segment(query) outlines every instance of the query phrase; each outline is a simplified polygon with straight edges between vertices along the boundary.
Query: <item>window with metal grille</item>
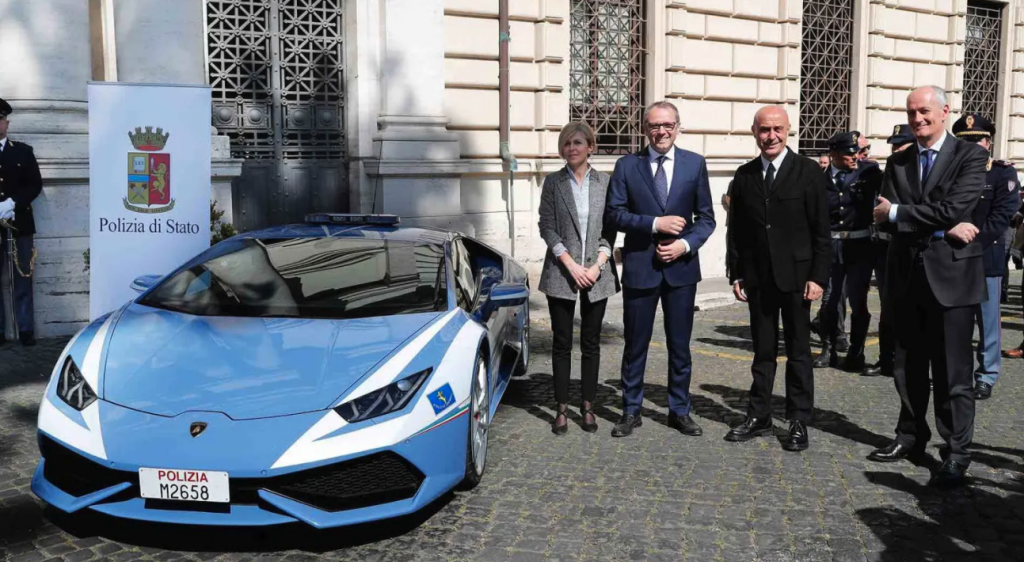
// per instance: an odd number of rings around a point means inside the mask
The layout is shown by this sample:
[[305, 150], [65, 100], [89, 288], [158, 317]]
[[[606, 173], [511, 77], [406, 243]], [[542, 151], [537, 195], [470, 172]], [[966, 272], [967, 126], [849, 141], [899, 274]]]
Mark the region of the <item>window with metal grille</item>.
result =
[[975, 0], [969, 0], [967, 10], [964, 76], [963, 107], [964, 113], [978, 113], [993, 121], [996, 117], [1002, 30], [1001, 21], [1002, 7], [997, 4]]
[[643, 146], [642, 122], [644, 107], [646, 21], [644, 0], [571, 0], [570, 104], [570, 119], [585, 121], [593, 127], [597, 137], [597, 154], [626, 154], [635, 152]]
[[803, 5], [799, 148], [802, 153], [813, 154], [827, 150], [827, 140], [834, 134], [848, 129], [850, 124], [850, 106], [852, 69], [854, 6], [853, 0], [804, 0]]

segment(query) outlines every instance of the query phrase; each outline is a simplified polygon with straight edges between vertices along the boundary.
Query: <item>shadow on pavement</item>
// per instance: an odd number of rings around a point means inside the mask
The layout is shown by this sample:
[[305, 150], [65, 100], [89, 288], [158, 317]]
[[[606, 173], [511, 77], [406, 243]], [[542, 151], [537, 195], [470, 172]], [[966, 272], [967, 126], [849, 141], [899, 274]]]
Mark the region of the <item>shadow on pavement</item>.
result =
[[863, 508], [856, 511], [858, 517], [884, 545], [885, 549], [878, 559], [885, 562], [1021, 560], [1020, 550], [1024, 545], [1024, 537], [1021, 532], [1024, 528], [1024, 489], [1019, 488], [999, 496], [985, 488], [994, 487], [1005, 490], [1005, 486], [983, 479], [973, 479], [969, 487], [956, 490], [945, 491], [925, 486], [901, 474], [889, 472], [865, 472], [866, 477], [873, 483], [914, 497], [922, 517], [891, 506]]
[[[99, 537], [121, 543], [146, 548], [164, 549], [182, 552], [279, 552], [293, 550], [315, 553], [321, 553], [348, 548], [400, 537], [414, 530], [435, 515], [455, 497], [450, 493], [436, 500], [415, 514], [395, 519], [344, 527], [340, 529], [316, 529], [300, 523], [258, 528], [220, 527], [183, 525], [173, 525], [124, 520], [89, 511], [77, 514], [67, 514], [50, 507], [45, 508], [45, 517], [65, 532], [78, 538]], [[16, 531], [19, 539], [25, 539], [25, 528]], [[0, 508], [0, 521], [6, 519]], [[0, 540], [5, 536], [0, 530]]]

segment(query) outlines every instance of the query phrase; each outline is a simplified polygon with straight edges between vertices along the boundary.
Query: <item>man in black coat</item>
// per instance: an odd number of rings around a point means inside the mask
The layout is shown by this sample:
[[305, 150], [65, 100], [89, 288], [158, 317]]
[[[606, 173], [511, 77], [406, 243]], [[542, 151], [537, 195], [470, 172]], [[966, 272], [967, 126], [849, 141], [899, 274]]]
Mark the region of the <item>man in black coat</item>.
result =
[[[13, 232], [17, 255], [14, 271], [14, 304], [15, 318], [22, 344], [28, 346], [35, 345], [32, 282], [32, 270], [34, 266], [34, 244], [35, 224], [31, 204], [41, 192], [42, 184], [40, 171], [31, 146], [7, 138], [9, 123], [8, 115], [13, 111], [8, 102], [0, 99], [0, 219], [13, 228], [2, 227], [2, 258], [0, 262], [5, 270], [8, 258], [8, 238]], [[5, 310], [3, 300], [8, 295], [0, 295], [0, 344], [6, 341], [3, 331]]]
[[963, 485], [970, 456], [975, 411], [972, 346], [974, 314], [986, 295], [982, 247], [968, 243], [975, 237], [968, 222], [982, 192], [988, 153], [980, 146], [956, 138], [945, 131], [950, 108], [945, 90], [935, 86], [917, 88], [907, 98], [908, 121], [917, 140], [913, 146], [891, 157], [885, 167], [882, 196], [873, 212], [875, 222], [892, 234], [888, 257], [886, 281], [895, 312], [897, 337], [895, 383], [902, 403], [894, 441], [870, 454], [869, 460], [890, 462], [924, 450], [931, 434], [926, 419], [929, 397], [929, 367], [934, 385], [936, 428], [948, 446], [941, 452], [945, 462], [930, 480], [931, 486]]
[[[979, 331], [979, 342], [977, 350], [977, 365], [974, 372], [975, 384], [975, 399], [982, 400], [989, 399], [1001, 370], [1001, 316], [1000, 297], [1002, 281], [1005, 269], [1006, 241], [1005, 234], [1020, 202], [1018, 178], [1012, 163], [989, 158], [985, 178], [985, 185], [971, 219], [965, 223], [973, 228], [974, 237], [970, 244], [982, 247], [987, 295], [976, 314]], [[966, 141], [976, 143], [990, 153], [996, 127], [986, 118], [978, 114], [966, 114], [954, 123], [952, 129], [954, 135]]]
[[729, 273], [736, 299], [748, 303], [754, 351], [752, 369], [753, 381], [746, 420], [727, 434], [727, 441], [746, 441], [761, 435], [772, 435], [771, 401], [778, 357], [778, 325], [781, 312], [786, 350], [786, 417], [790, 421], [789, 434], [783, 445], [786, 450], [801, 451], [809, 446], [807, 430], [813, 407], [813, 374], [810, 343], [810, 302], [819, 299], [827, 282], [831, 257], [828, 219], [825, 201], [828, 182], [817, 163], [785, 147], [791, 125], [786, 111], [780, 106], [767, 106], [757, 112], [752, 129], [761, 155], [738, 169], [734, 177], [729, 212], [727, 238]]
[[881, 187], [882, 173], [877, 163], [859, 158], [862, 153], [861, 133], [855, 131], [837, 133], [829, 141], [831, 165], [826, 172], [828, 183], [826, 197], [831, 236], [832, 256], [829, 285], [822, 308], [822, 352], [812, 365], [816, 368], [834, 367], [838, 365], [837, 341], [841, 331], [839, 317], [844, 297], [848, 297], [851, 307], [850, 345], [842, 366], [843, 370], [859, 372], [865, 367], [865, 342], [871, 317], [867, 301], [875, 255], [871, 239], [872, 211]]

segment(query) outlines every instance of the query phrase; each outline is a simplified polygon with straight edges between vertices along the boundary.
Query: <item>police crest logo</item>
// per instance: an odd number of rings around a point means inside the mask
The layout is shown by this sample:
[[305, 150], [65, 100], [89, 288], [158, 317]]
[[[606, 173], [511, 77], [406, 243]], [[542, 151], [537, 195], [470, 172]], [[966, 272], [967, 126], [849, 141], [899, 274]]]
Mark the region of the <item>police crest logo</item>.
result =
[[899, 135], [900, 127], [899, 125], [895, 125], [893, 131], [893, 136]]
[[157, 152], [164, 149], [170, 133], [165, 133], [161, 127], [153, 131], [153, 127], [147, 126], [143, 132], [142, 127], [136, 127], [135, 131], [127, 133], [134, 148], [140, 152], [129, 152], [127, 160], [128, 190], [123, 202], [126, 209], [138, 213], [150, 214], [167, 212], [174, 208], [175, 201], [171, 197], [171, 179], [170, 153]]
[[973, 115], [969, 115], [966, 119], [966, 128], [969, 130], [973, 129], [974, 123], [975, 123], [975, 119]]

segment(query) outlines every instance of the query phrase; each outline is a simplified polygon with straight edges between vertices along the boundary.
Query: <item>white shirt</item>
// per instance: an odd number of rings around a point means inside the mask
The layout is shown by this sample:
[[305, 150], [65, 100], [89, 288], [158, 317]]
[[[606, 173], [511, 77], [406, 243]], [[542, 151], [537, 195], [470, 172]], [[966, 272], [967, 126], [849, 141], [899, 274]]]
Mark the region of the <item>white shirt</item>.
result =
[[7, 137], [2, 138], [4, 139], [0, 139], [0, 151], [4, 150], [6, 148], [7, 138]]
[[[930, 150], [934, 153], [930, 155], [931, 165], [934, 166], [935, 161], [944, 143], [947, 139], [948, 134], [944, 129], [942, 137], [929, 148], [924, 147], [920, 142], [917, 142], [918, 155], [917, 158], [920, 163], [920, 155], [924, 153], [925, 150]], [[888, 216], [889, 222], [895, 223], [897, 220], [897, 210], [898, 204], [892, 204], [890, 208]], [[919, 164], [919, 180], [923, 181], [923, 169]]]
[[762, 178], [764, 179], [766, 176], [769, 164], [774, 164], [775, 173], [776, 177], [784, 160], [788, 153], [788, 147], [784, 147], [783, 151], [773, 160], [769, 161], [762, 152], [760, 157], [762, 165]]

